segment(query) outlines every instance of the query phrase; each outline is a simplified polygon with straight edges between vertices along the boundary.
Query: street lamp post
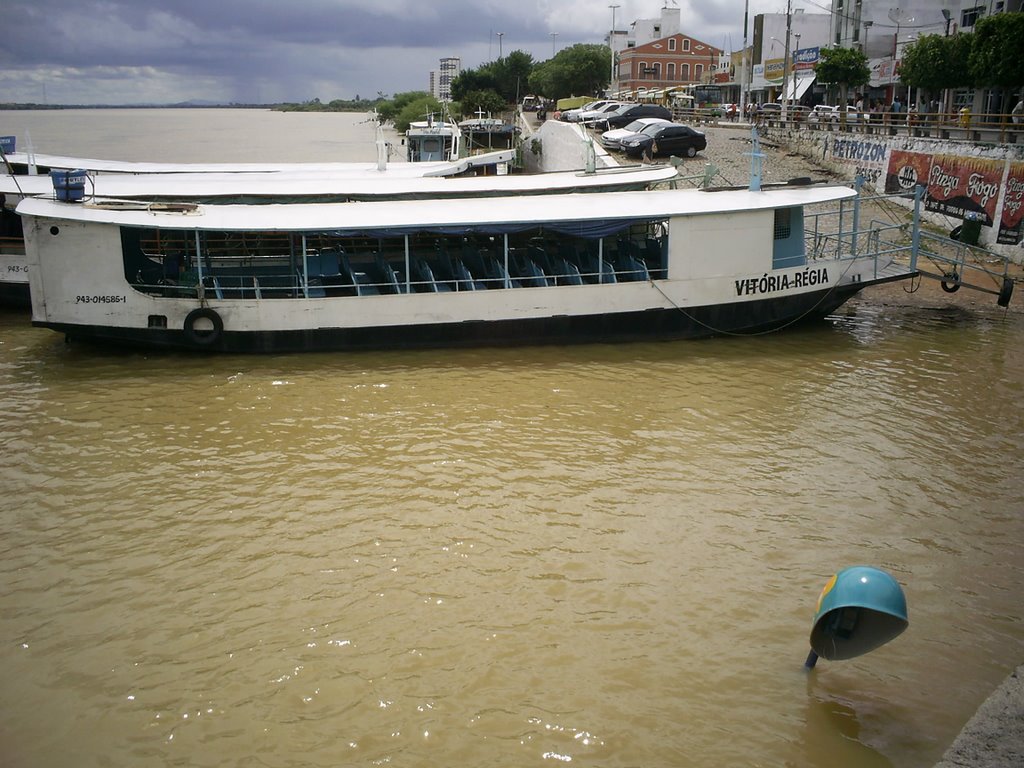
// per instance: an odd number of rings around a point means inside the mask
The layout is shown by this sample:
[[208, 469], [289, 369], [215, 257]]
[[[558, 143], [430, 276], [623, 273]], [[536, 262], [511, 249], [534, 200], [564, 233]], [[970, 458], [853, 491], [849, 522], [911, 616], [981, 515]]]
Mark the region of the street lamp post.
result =
[[611, 61], [610, 68], [609, 95], [617, 91], [617, 82], [615, 60], [614, 35], [615, 35], [615, 10], [621, 6], [617, 4], [608, 5], [612, 12], [612, 23], [609, 38], [610, 57]]
[[552, 57], [554, 57], [556, 53], [556, 38], [559, 34], [553, 31], [550, 35], [552, 39]]
[[781, 118], [784, 123], [788, 118], [788, 106], [785, 97], [785, 92], [786, 70], [790, 63], [790, 39], [792, 23], [792, 0], [788, 0], [787, 5], [786, 32], [784, 57], [782, 77], [782, 95]]
[[499, 60], [503, 59], [502, 48], [502, 39], [505, 33], [501, 32], [497, 32], [496, 35], [498, 37], [499, 45]]
[[793, 90], [791, 96], [794, 108], [794, 119], [796, 119], [796, 109], [795, 111], [797, 95], [797, 70], [796, 66], [797, 62], [797, 56], [799, 48], [801, 33], [794, 33], [795, 39], [795, 45], [792, 58], [793, 80]]
[[749, 0], [745, 0], [743, 51], [741, 57], [740, 98], [740, 119], [746, 118], [746, 109], [748, 97], [747, 91], [749, 87], [749, 81], [747, 75], [747, 36], [748, 24]]

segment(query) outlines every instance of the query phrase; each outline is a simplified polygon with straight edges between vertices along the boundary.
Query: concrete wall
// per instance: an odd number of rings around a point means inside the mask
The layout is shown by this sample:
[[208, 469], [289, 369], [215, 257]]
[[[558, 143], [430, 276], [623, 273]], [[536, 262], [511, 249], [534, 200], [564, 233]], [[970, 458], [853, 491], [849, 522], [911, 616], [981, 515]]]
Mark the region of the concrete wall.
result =
[[573, 170], [582, 170], [587, 168], [589, 150], [593, 149], [595, 167], [608, 167], [618, 165], [596, 140], [592, 141], [585, 130], [578, 124], [549, 119], [543, 123], [528, 136], [525, 130], [522, 152], [524, 169], [531, 173]]
[[798, 129], [771, 128], [770, 137], [848, 180], [863, 176], [868, 189], [875, 192], [907, 193], [919, 184], [927, 185], [925, 220], [948, 231], [962, 223], [966, 214], [982, 217], [980, 244], [1019, 263], [1024, 263], [1024, 144], [990, 144], [908, 135], [889, 136], [887, 132], [867, 133], [811, 130], [805, 125]]

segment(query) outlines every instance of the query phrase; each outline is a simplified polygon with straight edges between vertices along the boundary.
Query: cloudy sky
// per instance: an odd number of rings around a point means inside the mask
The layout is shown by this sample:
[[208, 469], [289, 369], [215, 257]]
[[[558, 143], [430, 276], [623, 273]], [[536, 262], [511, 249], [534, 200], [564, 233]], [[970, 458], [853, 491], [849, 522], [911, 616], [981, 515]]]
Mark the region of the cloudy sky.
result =
[[[553, 43], [558, 49], [578, 43], [602, 43], [611, 25], [611, 4], [617, 1], [616, 28], [625, 30], [634, 19], [659, 17], [661, 5], [680, 6], [683, 32], [725, 49], [742, 47], [744, 0], [423, 0], [1, 0], [0, 8], [3, 42], [0, 46], [0, 102], [100, 104], [171, 103], [193, 100], [253, 103], [363, 97], [427, 89], [429, 70], [437, 69], [439, 57], [459, 56], [465, 68], [498, 58], [499, 51], [525, 50], [538, 61], [551, 57]], [[785, 12], [786, 0], [749, 0], [751, 22], [757, 12]], [[794, 0], [793, 7], [821, 11], [830, 6], [829, 0]]]

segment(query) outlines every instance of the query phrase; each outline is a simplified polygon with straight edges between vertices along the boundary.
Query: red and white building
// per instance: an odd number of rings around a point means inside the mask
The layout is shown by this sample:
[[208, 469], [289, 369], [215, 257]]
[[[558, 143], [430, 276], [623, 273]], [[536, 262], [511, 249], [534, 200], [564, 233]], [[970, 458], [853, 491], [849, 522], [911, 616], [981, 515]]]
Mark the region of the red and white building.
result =
[[[723, 50], [685, 34], [678, 33], [640, 45], [622, 50], [618, 54], [616, 73], [616, 82], [612, 84], [613, 90], [634, 92], [643, 89], [662, 89], [689, 84], [712, 83], [722, 78], [720, 74]], [[729, 74], [725, 72], [721, 74], [727, 81]]]

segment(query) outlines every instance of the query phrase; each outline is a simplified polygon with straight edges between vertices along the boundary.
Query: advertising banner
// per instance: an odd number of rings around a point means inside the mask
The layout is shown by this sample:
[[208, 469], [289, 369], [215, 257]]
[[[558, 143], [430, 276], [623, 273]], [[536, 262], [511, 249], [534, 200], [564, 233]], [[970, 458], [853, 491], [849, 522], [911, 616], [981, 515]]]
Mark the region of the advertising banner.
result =
[[932, 154], [913, 152], [891, 149], [886, 176], [885, 187], [885, 193], [896, 193], [912, 191], [917, 184], [927, 184], [932, 161]]
[[948, 155], [934, 155], [928, 175], [928, 191], [925, 203], [926, 209], [962, 219], [967, 212], [982, 214], [984, 225], [992, 226], [995, 220], [995, 212], [1004, 165], [1003, 161]]
[[1022, 220], [1024, 212], [1024, 162], [1011, 162], [1005, 187], [1004, 200], [997, 238], [997, 243], [1015, 245], [1021, 242], [1022, 236]]
[[854, 168], [855, 174], [862, 176], [867, 184], [874, 188], [878, 189], [886, 168], [887, 145], [879, 141], [854, 138], [838, 138], [833, 141], [831, 147], [831, 155], [833, 160]]
[[794, 66], [797, 71], [806, 71], [813, 70], [820, 58], [820, 47], [812, 47], [797, 50], [794, 54]]

